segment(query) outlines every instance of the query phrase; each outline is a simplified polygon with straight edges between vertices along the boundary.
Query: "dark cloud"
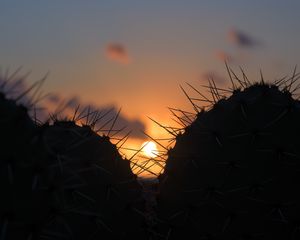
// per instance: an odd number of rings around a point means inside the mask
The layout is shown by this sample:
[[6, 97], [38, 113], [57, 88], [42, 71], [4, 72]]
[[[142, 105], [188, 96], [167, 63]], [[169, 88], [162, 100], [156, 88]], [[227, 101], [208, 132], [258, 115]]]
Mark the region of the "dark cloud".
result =
[[130, 119], [125, 116], [121, 111], [119, 115], [118, 114], [119, 109], [118, 111], [117, 107], [113, 106], [104, 106], [87, 105], [83, 105], [83, 106], [84, 107], [80, 109], [86, 114], [82, 114], [85, 115], [89, 112], [97, 112], [101, 113], [100, 116], [105, 116], [96, 124], [95, 129], [99, 128], [106, 124], [108, 121], [109, 123], [102, 129], [105, 131], [101, 131], [105, 134], [111, 127], [113, 123], [115, 118], [118, 117], [113, 127], [113, 129], [117, 130], [122, 129], [126, 126], [126, 130], [123, 131], [123, 133], [127, 132], [131, 130], [132, 131], [130, 135], [132, 137], [136, 138], [145, 139], [146, 138], [144, 134], [143, 135], [143, 131], [144, 133], [146, 128], [144, 123], [137, 119]]
[[51, 103], [56, 104], [60, 102], [61, 101], [61, 97], [57, 94], [49, 94], [47, 98], [45, 99]]
[[114, 61], [121, 64], [129, 64], [131, 61], [129, 54], [125, 46], [119, 43], [109, 43], [106, 47], [106, 56], [109, 60]]
[[261, 44], [258, 41], [242, 31], [241, 31], [237, 29], [233, 28], [228, 31], [228, 38], [229, 42], [230, 42], [238, 46], [243, 47], [254, 47]]
[[55, 111], [54, 108], [71, 109], [75, 109], [80, 105], [80, 101], [79, 97], [75, 96], [70, 98], [64, 99], [61, 95], [54, 93], [52, 93], [47, 96], [45, 105], [49, 108], [50, 108], [50, 111]]
[[[105, 134], [110, 129], [113, 123], [115, 118], [118, 117], [113, 127], [114, 130], [119, 130], [125, 128], [121, 135], [131, 130], [132, 131], [130, 136], [136, 138], [145, 139], [144, 133], [146, 128], [144, 123], [137, 119], [130, 119], [124, 115], [121, 110], [119, 116], [118, 113], [118, 109], [115, 105], [104, 106], [84, 103], [77, 95], [68, 99], [63, 99], [59, 97], [55, 98], [54, 103], [53, 101], [49, 102], [46, 107], [48, 112], [52, 112], [55, 116], [56, 114], [58, 119], [72, 119], [77, 108], [78, 108], [77, 113], [75, 119], [79, 119], [78, 122], [84, 124], [86, 124], [87, 119], [90, 119], [89, 120], [88, 124], [92, 123], [93, 119], [97, 117], [97, 116], [101, 118], [94, 127], [95, 131], [100, 128], [104, 131], [99, 132]], [[55, 102], [58, 98], [60, 102]], [[90, 116], [87, 118], [86, 115]]]
[[[129, 136], [141, 139], [146, 139], [146, 137], [143, 132], [146, 132], [146, 128], [145, 124], [141, 121], [137, 119], [129, 119], [122, 114], [122, 111], [118, 118], [116, 123], [115, 126], [116, 129], [120, 129], [124, 127], [126, 127], [127, 131], [132, 130], [131, 135]], [[110, 112], [110, 116], [108, 118], [111, 116], [112, 117], [116, 116], [117, 112], [117, 110], [116, 108], [112, 108], [114, 109]]]
[[80, 105], [80, 101], [79, 97], [75, 96], [71, 98], [66, 101], [66, 107], [75, 109], [76, 107]]

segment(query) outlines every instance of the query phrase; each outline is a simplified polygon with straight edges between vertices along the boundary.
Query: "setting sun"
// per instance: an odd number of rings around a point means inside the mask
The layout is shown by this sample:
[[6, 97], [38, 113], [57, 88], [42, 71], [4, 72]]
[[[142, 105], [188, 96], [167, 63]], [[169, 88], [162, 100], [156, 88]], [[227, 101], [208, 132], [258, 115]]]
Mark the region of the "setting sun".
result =
[[145, 156], [150, 157], [152, 158], [157, 157], [158, 151], [156, 144], [152, 141], [147, 141], [143, 143], [141, 147], [143, 148], [142, 152]]

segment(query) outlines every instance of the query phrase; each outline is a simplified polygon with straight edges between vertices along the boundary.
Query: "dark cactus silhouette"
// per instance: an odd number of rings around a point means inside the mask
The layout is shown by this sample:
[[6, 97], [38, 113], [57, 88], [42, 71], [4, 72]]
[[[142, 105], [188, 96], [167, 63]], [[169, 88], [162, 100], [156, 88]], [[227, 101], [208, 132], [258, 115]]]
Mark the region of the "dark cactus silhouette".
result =
[[70, 240], [97, 239], [131, 239], [136, 236], [143, 238], [144, 234], [144, 221], [142, 193], [142, 189], [135, 175], [131, 172], [130, 161], [122, 158], [118, 151], [116, 145], [112, 144], [108, 136], [100, 136], [92, 130], [92, 126], [84, 125], [80, 126], [71, 120], [61, 120], [55, 119], [53, 123], [46, 123], [40, 124], [29, 117], [26, 107], [6, 98], [4, 93], [0, 93], [1, 160], [0, 177], [1, 196], [0, 201], [0, 240], [18, 239], [23, 240], [46, 239]]
[[25, 236], [29, 236], [31, 226], [38, 224], [42, 221], [42, 213], [39, 208], [44, 207], [43, 198], [40, 194], [36, 194], [32, 190], [34, 179], [34, 173], [37, 159], [34, 155], [35, 150], [33, 142], [34, 138], [37, 133], [37, 128], [27, 113], [27, 109], [23, 105], [18, 105], [15, 101], [6, 99], [5, 95], [1, 92], [0, 97], [0, 118], [1, 140], [0, 185], [1, 191], [0, 206], [0, 239], [26, 239]]
[[[251, 83], [242, 71], [243, 78], [239, 78], [228, 68], [232, 83], [232, 89], [221, 89], [216, 86], [213, 81], [209, 81], [209, 88], [213, 98], [208, 98], [199, 92], [201, 101], [212, 103], [207, 110], [200, 110], [193, 98], [186, 94], [197, 112], [194, 120], [184, 128], [184, 132], [177, 134], [175, 147], [169, 150], [164, 173], [160, 177], [160, 193], [158, 199], [158, 218], [162, 224], [158, 224], [157, 231], [161, 239], [211, 239], [226, 240], [259, 239], [300, 239], [300, 140], [300, 103], [293, 94], [299, 89], [296, 82], [299, 78], [299, 74], [293, 73], [292, 77], [280, 79], [271, 84], [264, 83], [263, 76], [259, 83]], [[222, 96], [230, 91], [230, 97]], [[184, 122], [184, 116], [178, 120]]]
[[[109, 135], [113, 130], [117, 117], [104, 124], [112, 123], [107, 135], [100, 136], [94, 128], [96, 123], [103, 117], [100, 113], [88, 111], [77, 115], [79, 108], [75, 111], [73, 118], [62, 120], [52, 115], [49, 121], [42, 123], [35, 118], [31, 118], [28, 113], [36, 101], [27, 97], [27, 108], [18, 101], [40, 84], [36, 84], [17, 96], [10, 98], [1, 89], [0, 98], [0, 115], [1, 145], [0, 178], [1, 195], [0, 202], [0, 240], [24, 239], [29, 240], [55, 239], [60, 240], [107, 239], [164, 239], [168, 240], [187, 239], [216, 239], [220, 240], [281, 239], [295, 240], [300, 238], [300, 144], [300, 103], [296, 97], [299, 75], [295, 71], [291, 77], [278, 80], [271, 84], [264, 83], [263, 77], [259, 83], [251, 83], [243, 72], [243, 79], [238, 78], [228, 67], [233, 89], [219, 89], [212, 80], [208, 81], [211, 99], [191, 86], [201, 96], [193, 99], [183, 90], [196, 111], [194, 118], [187, 112], [175, 109], [170, 110], [184, 128], [165, 128], [175, 137], [176, 145], [169, 150], [164, 173], [159, 176], [158, 192], [156, 182], [143, 180], [141, 185], [130, 169], [130, 161], [122, 158], [116, 145], [111, 143]], [[210, 104], [206, 109], [198, 107], [196, 100]], [[149, 160], [162, 163], [163, 154]], [[79, 119], [85, 119], [85, 124], [79, 124]]]
[[143, 231], [143, 204], [141, 196], [141, 187], [137, 181], [136, 177], [131, 171], [129, 161], [121, 158], [115, 145], [111, 143], [108, 137], [104, 136], [100, 136], [91, 130], [90, 126], [79, 126], [71, 121], [56, 121], [52, 126], [44, 127], [42, 135], [43, 140], [55, 169], [50, 188], [54, 195], [61, 198], [59, 206], [67, 202], [66, 208], [61, 210], [66, 210], [65, 217], [73, 228], [73, 235], [74, 239], [84, 239], [89, 236], [93, 239], [128, 239], [135, 235], [141, 235]]

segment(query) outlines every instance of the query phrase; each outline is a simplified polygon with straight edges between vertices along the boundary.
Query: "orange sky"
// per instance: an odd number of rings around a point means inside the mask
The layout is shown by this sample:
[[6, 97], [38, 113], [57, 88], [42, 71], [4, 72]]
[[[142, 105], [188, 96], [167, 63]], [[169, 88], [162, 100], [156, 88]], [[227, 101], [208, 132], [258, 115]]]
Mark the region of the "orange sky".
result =
[[[292, 72], [294, 65], [300, 63], [300, 53], [299, 12], [300, 2], [295, 0], [279, 1], [268, 0], [238, 1], [198, 1], [190, 0], [144, 1], [128, 0], [124, 1], [110, 0], [84, 2], [78, 0], [74, 0], [71, 5], [66, 1], [33, 1], [4, 0], [0, 9], [0, 30], [3, 34], [0, 40], [0, 65], [4, 68], [9, 67], [13, 70], [20, 66], [33, 72], [27, 82], [32, 83], [49, 71], [51, 72], [44, 86], [44, 91], [58, 94], [64, 98], [79, 97], [79, 103], [92, 104], [100, 107], [113, 106], [117, 109], [121, 107], [123, 120], [133, 124], [135, 120], [144, 125], [148, 134], [155, 138], [163, 138], [169, 136], [149, 120], [147, 115], [166, 125], [173, 124], [167, 107], [175, 107], [191, 111], [191, 106], [178, 86], [188, 82], [198, 88], [207, 81], [207, 76], [214, 74], [217, 82], [223, 86], [228, 84], [222, 80], [228, 78], [223, 61], [225, 59], [230, 61], [231, 66], [235, 69], [240, 65], [244, 67], [251, 80], [259, 79], [259, 70], [262, 69], [267, 80], [273, 80]], [[126, 144], [133, 148], [138, 148], [145, 139], [136, 139], [132, 137]]]

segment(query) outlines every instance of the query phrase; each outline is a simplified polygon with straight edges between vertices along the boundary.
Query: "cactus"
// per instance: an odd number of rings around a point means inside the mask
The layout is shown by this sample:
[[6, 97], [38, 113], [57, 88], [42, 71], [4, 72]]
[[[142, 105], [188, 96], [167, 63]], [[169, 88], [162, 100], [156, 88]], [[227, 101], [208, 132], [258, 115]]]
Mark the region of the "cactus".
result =
[[59, 196], [60, 200], [59, 206], [66, 202], [67, 211], [65, 217], [71, 226], [74, 239], [84, 239], [90, 235], [94, 239], [100, 238], [109, 239], [128, 239], [135, 235], [143, 234], [143, 226], [144, 220], [142, 212], [143, 204], [141, 197], [141, 188], [137, 181], [136, 176], [130, 171], [130, 162], [121, 158], [117, 150], [116, 146], [112, 144], [107, 136], [100, 136], [94, 132], [89, 126], [78, 126], [72, 121], [55, 121], [53, 125], [45, 127], [42, 134], [43, 144], [47, 147], [47, 151], [50, 157], [50, 161], [55, 169], [51, 181], [54, 186], [49, 185], [53, 190], [55, 195]]
[[26, 239], [25, 236], [30, 237], [30, 230], [26, 229], [33, 229], [33, 226], [41, 223], [43, 211], [39, 211], [45, 206], [44, 202], [48, 200], [39, 194], [35, 194], [32, 190], [33, 183], [34, 167], [39, 160], [35, 154], [34, 140], [39, 129], [29, 116], [27, 108], [14, 100], [8, 99], [4, 91], [0, 93], [0, 114], [1, 146], [0, 179], [1, 196], [0, 201], [0, 239]]
[[71, 120], [56, 120], [52, 123], [38, 124], [29, 117], [26, 107], [6, 98], [5, 93], [0, 93], [0, 119], [1, 141], [0, 184], [1, 188], [0, 209], [0, 239], [6, 240], [15, 239], [25, 240], [50, 239], [62, 240], [101, 239], [131, 239], [135, 237], [145, 238], [143, 206], [141, 187], [131, 170], [129, 161], [122, 158], [117, 149], [116, 145], [112, 144], [108, 136], [100, 136], [88, 125], [80, 126]]
[[[0, 208], [0, 240], [21, 239], [27, 240], [54, 239], [63, 240], [100, 239], [195, 239], [241, 240], [246, 239], [300, 239], [300, 194], [298, 189], [300, 184], [300, 148], [298, 138], [300, 131], [300, 103], [295, 97], [299, 75], [294, 71], [292, 77], [281, 79], [271, 84], [263, 82], [251, 83], [242, 71], [244, 79], [240, 79], [228, 68], [232, 83], [232, 90], [220, 89], [210, 80], [209, 85], [212, 96], [211, 100], [195, 89], [202, 99], [192, 98], [184, 91], [196, 111], [195, 118], [191, 119], [185, 111], [179, 111], [183, 117], [174, 114], [183, 125], [191, 121], [183, 130], [167, 128], [168, 132], [176, 136], [175, 147], [169, 150], [164, 173], [159, 178], [159, 189], [156, 214], [154, 210], [156, 202], [153, 198], [156, 190], [146, 184], [151, 198], [146, 205], [149, 209], [145, 213], [141, 187], [130, 168], [130, 162], [122, 158], [116, 146], [110, 142], [109, 134], [114, 126], [115, 119], [107, 135], [100, 136], [92, 128], [100, 117], [97, 112], [93, 115], [88, 111], [86, 124], [79, 125], [75, 119], [60, 120], [54, 117], [54, 121], [41, 124], [29, 117], [28, 108], [7, 97], [4, 93], [0, 93], [0, 122], [2, 154], [0, 165], [0, 185], [1, 189]], [[195, 103], [195, 99], [212, 104], [207, 109], [199, 108]], [[17, 100], [25, 96], [32, 88], [28, 89]], [[224, 92], [231, 92], [231, 96], [225, 96]], [[93, 118], [92, 124], [87, 118]]]
[[[271, 84], [265, 83], [263, 76], [260, 82], [252, 83], [248, 80], [243, 71], [243, 78], [238, 78], [232, 70], [228, 68], [232, 83], [232, 90], [220, 89], [211, 80], [209, 87], [213, 99], [208, 99], [198, 91], [203, 101], [212, 103], [208, 109], [200, 109], [192, 98], [187, 95], [193, 104], [196, 111], [196, 115], [191, 124], [184, 128], [184, 132], [177, 134], [175, 147], [169, 150], [164, 173], [159, 177], [160, 183], [157, 214], [161, 224], [157, 224], [158, 239], [216, 239], [220, 240], [265, 239], [300, 239], [300, 140], [300, 102], [294, 97], [298, 87], [296, 83], [300, 76], [294, 71], [292, 77], [278, 80]], [[225, 92], [232, 91], [230, 96], [224, 97]]]

